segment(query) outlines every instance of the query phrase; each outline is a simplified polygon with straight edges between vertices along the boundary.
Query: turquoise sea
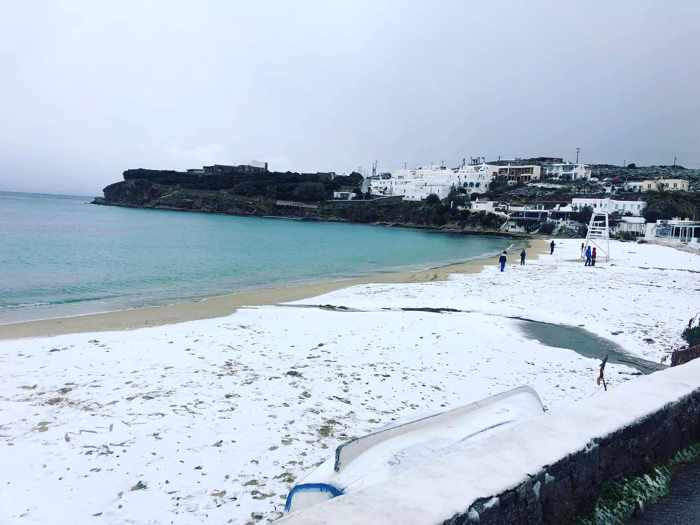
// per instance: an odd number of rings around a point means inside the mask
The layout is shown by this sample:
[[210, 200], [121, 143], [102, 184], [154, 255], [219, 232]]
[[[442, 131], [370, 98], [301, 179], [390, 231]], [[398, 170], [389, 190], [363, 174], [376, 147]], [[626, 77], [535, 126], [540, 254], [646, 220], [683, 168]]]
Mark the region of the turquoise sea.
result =
[[315, 222], [108, 207], [89, 204], [89, 197], [0, 192], [0, 323], [80, 314], [159, 304], [259, 287], [272, 287], [294, 282], [315, 281], [410, 268], [418, 268], [465, 260], [489, 253], [497, 253], [511, 242], [506, 238], [459, 235], [364, 225]]

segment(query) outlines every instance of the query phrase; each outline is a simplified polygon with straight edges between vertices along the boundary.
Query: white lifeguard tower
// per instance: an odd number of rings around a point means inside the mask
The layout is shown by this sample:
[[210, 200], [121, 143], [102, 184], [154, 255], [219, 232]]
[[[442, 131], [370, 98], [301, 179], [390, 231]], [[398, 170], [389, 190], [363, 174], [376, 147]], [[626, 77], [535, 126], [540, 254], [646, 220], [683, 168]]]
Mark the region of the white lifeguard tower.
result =
[[589, 246], [597, 248], [597, 258], [600, 259], [604, 258], [606, 262], [610, 260], [610, 252], [609, 241], [610, 237], [609, 224], [609, 216], [607, 212], [594, 212], [591, 217], [589, 224], [584, 247], [581, 256], [583, 258], [586, 250]]

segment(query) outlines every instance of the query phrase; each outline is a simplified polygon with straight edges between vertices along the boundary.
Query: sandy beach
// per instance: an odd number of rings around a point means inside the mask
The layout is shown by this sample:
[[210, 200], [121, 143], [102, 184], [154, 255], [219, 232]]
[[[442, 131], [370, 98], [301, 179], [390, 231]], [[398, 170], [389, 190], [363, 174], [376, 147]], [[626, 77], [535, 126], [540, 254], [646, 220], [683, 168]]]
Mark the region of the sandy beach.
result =
[[[237, 308], [279, 304], [314, 297], [345, 288], [368, 283], [393, 284], [444, 281], [452, 274], [468, 274], [480, 272], [483, 268], [497, 262], [493, 256], [485, 256], [459, 263], [412, 271], [379, 273], [355, 278], [331, 280], [271, 288], [260, 288], [253, 290], [208, 297], [200, 300], [179, 302], [171, 304], [76, 316], [46, 319], [0, 325], [0, 340], [33, 337], [46, 337], [72, 333], [126, 330], [220, 317], [232, 314]], [[522, 245], [527, 243], [528, 256], [534, 259], [548, 250], [547, 240], [539, 239], [530, 239], [526, 241], [514, 240], [515, 247], [510, 250], [509, 257], [513, 260], [517, 257]]]
[[[683, 342], [680, 335], [700, 303], [700, 257], [667, 247], [611, 241], [612, 258], [588, 269], [579, 258], [581, 239], [559, 240], [552, 256], [542, 242], [523, 267], [513, 252], [504, 273], [499, 272], [493, 260], [470, 267], [473, 273], [428, 272], [415, 281], [357, 284], [280, 305], [270, 304], [240, 308], [229, 315], [143, 328], [0, 340], [0, 523], [53, 523], [58, 515], [75, 525], [116, 524], [268, 523], [282, 516], [287, 492], [333, 454], [339, 444], [389, 425], [460, 406], [526, 384], [535, 389], [550, 413], [567, 410], [572, 402], [606, 393], [596, 383], [600, 359], [527, 333], [522, 318], [585, 331], [631, 354], [658, 363]], [[608, 390], [635, 379], [639, 372], [627, 365], [612, 362], [605, 368]]]

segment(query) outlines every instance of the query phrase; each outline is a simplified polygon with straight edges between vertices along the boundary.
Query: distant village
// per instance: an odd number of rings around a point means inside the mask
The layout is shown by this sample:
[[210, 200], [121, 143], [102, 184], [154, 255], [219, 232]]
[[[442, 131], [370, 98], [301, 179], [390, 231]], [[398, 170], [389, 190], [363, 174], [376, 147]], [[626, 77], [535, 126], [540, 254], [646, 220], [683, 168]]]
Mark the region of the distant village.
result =
[[[562, 230], [576, 232], [593, 213], [602, 212], [611, 215], [612, 233], [627, 239], [643, 238], [697, 244], [700, 240], [700, 222], [688, 217], [676, 217], [647, 222], [643, 215], [647, 206], [645, 195], [655, 193], [691, 191], [691, 182], [684, 172], [697, 177], [699, 171], [673, 166], [661, 166], [638, 168], [633, 164], [623, 167], [607, 165], [589, 165], [578, 162], [566, 162], [562, 159], [548, 156], [523, 159], [487, 161], [478, 157], [454, 169], [443, 165], [425, 168], [399, 169], [389, 173], [374, 173], [365, 179], [363, 191], [373, 198], [380, 197], [399, 196], [408, 201], [423, 201], [434, 195], [442, 201], [456, 192], [469, 196], [468, 205], [472, 211], [483, 211], [501, 215], [506, 219], [501, 227], [502, 231], [512, 233], [558, 233]], [[336, 191], [334, 198], [356, 198], [358, 194]]]
[[[488, 161], [481, 157], [462, 161], [458, 167], [438, 166], [397, 169], [388, 173], [379, 171], [375, 162], [369, 175], [357, 172], [338, 174], [331, 172], [303, 173], [270, 171], [268, 163], [255, 161], [242, 165], [210, 165], [184, 171], [133, 169], [124, 171], [124, 182], [105, 187], [105, 199], [97, 198], [95, 203], [195, 210], [237, 214], [270, 215], [444, 228], [517, 234], [538, 234], [575, 237], [585, 236], [592, 216], [604, 214], [611, 235], [624, 240], [641, 239], [700, 247], [700, 170], [677, 165], [637, 166], [633, 163], [622, 166], [565, 161], [558, 157], [538, 157]], [[169, 186], [178, 191], [162, 191]]]

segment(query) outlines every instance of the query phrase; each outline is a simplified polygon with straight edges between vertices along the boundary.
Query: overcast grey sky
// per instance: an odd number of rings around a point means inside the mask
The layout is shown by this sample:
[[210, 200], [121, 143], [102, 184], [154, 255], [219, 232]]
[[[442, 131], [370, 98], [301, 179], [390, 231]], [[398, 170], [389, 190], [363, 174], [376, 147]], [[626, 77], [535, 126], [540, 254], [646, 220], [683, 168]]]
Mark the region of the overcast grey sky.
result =
[[183, 169], [207, 164], [269, 160], [272, 169], [348, 171], [377, 159], [383, 169], [445, 161], [455, 166], [462, 157], [552, 155], [573, 159], [578, 145], [586, 162], [672, 163], [675, 153], [684, 165], [700, 167], [700, 3], [696, 1], [491, 1], [296, 1], [236, 2], [118, 1], [4, 1], [0, 21], [0, 189], [95, 194], [131, 167]]

